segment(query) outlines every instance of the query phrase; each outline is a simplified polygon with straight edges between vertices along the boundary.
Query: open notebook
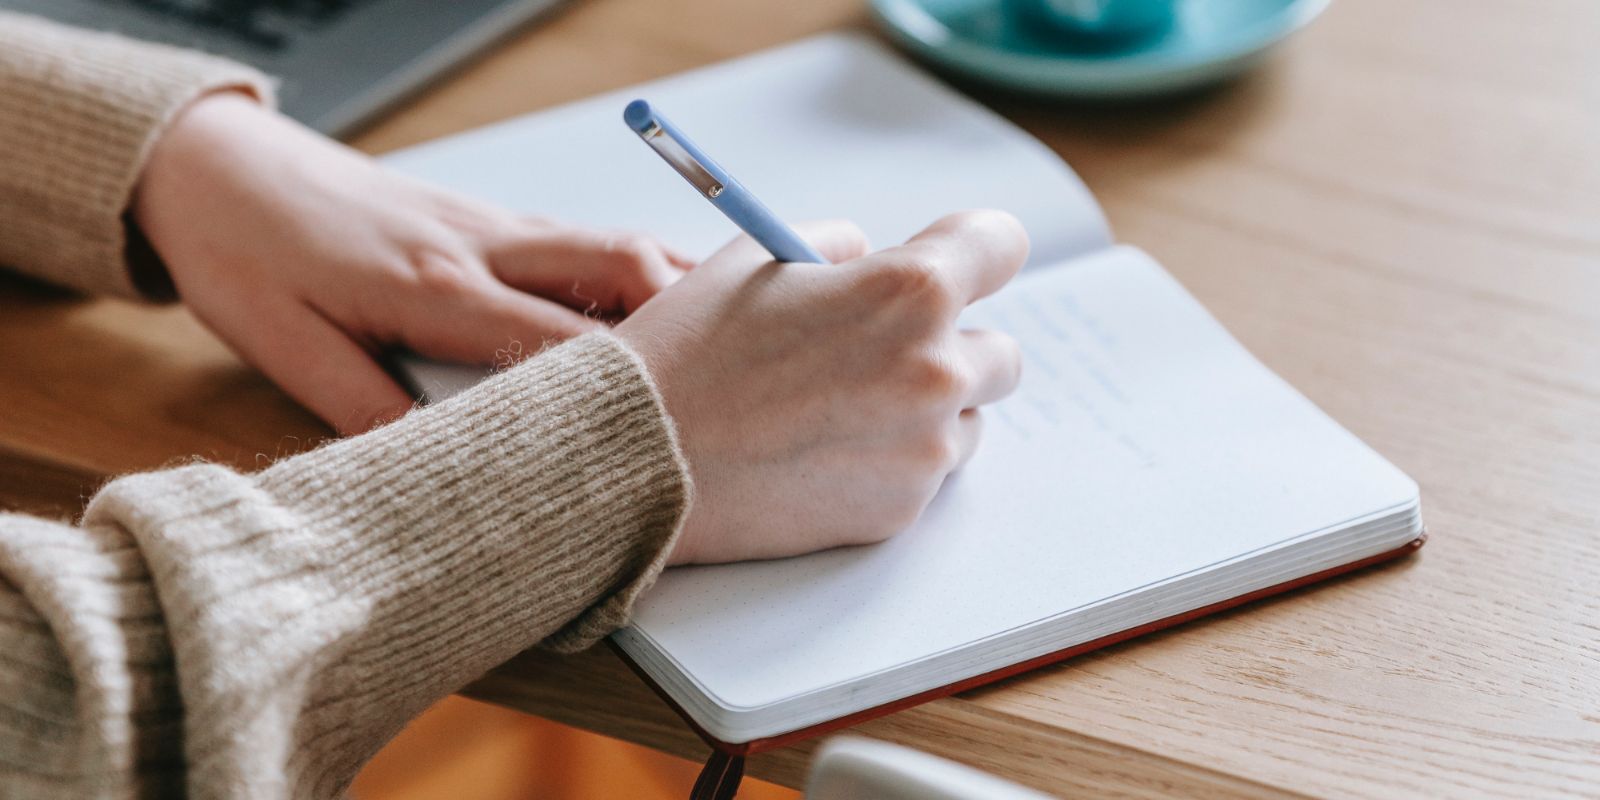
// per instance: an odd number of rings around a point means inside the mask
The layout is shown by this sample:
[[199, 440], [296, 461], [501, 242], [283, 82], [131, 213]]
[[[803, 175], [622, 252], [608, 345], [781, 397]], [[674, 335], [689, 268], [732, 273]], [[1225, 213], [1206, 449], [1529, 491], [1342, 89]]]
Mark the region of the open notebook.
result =
[[[1417, 485], [1254, 359], [1164, 270], [1136, 248], [1115, 245], [1096, 203], [1073, 173], [1043, 145], [863, 37], [829, 35], [407, 150], [387, 159], [396, 168], [514, 208], [606, 227], [645, 230], [691, 253], [707, 254], [736, 231], [618, 121], [626, 101], [642, 95], [667, 112], [783, 218], [851, 217], [879, 244], [899, 242], [945, 211], [995, 206], [1016, 213], [1033, 237], [1031, 264], [1012, 285], [967, 311], [968, 323], [1011, 331], [1025, 348], [1024, 378], [1017, 394], [989, 410], [984, 440], [972, 462], [948, 481], [919, 522], [887, 543], [767, 562], [672, 569], [640, 601], [631, 623], [614, 642], [705, 736], [732, 754], [757, 750], [1254, 597], [1412, 550], [1422, 535]], [[412, 363], [409, 374], [428, 396], [448, 395], [480, 377], [476, 371]]]

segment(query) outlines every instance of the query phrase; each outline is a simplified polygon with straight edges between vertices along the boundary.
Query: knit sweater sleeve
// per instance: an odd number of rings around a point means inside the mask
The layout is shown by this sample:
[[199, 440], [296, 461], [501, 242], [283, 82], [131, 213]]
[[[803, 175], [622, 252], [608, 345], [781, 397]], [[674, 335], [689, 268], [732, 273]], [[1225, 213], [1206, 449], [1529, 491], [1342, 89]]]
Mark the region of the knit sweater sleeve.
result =
[[163, 270], [126, 218], [133, 189], [154, 142], [178, 113], [199, 96], [218, 90], [238, 89], [272, 103], [272, 84], [257, 71], [236, 63], [196, 52], [66, 27], [25, 15], [0, 11], [0, 206], [0, 265], [50, 282], [93, 293], [159, 297], [171, 292]]
[[99, 491], [78, 525], [0, 514], [0, 797], [118, 797], [186, 792], [195, 797], [334, 797], [342, 792], [362, 764], [413, 715], [519, 651], [540, 643], [563, 649], [582, 648], [622, 623], [633, 600], [659, 574], [686, 511], [689, 479], [668, 417], [638, 357], [612, 337], [596, 333], [561, 345], [441, 405], [421, 409], [373, 433], [337, 442], [248, 475], [205, 463], [121, 478]]

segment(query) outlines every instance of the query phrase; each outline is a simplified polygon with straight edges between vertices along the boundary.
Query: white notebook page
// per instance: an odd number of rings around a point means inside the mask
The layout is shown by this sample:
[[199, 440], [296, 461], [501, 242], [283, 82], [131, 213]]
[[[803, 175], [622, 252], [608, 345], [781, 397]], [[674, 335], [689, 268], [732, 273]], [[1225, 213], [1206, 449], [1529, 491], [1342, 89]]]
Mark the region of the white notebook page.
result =
[[858, 222], [877, 246], [900, 242], [946, 212], [979, 207], [1003, 208], [1019, 216], [1032, 237], [1035, 259], [1048, 262], [1109, 244], [1109, 234], [1097, 204], [1070, 169], [1044, 146], [1008, 122], [914, 68], [873, 40], [850, 34], [830, 34], [546, 111], [392, 154], [384, 158], [394, 168], [517, 210], [599, 227], [647, 232], [696, 256], [705, 256], [739, 231], [625, 127], [620, 117], [626, 102], [639, 96], [650, 100], [780, 216], [789, 221], [842, 218]]
[[986, 435], [974, 459], [945, 485], [917, 525], [883, 544], [776, 561], [669, 570], [641, 601], [622, 640], [647, 639], [720, 706], [760, 707], [868, 676], [1370, 514], [1415, 502], [1416, 485], [1250, 356], [1171, 277], [1139, 251], [1124, 246], [1030, 273], [968, 312], [967, 323], [1010, 331], [1025, 348], [1025, 374], [1018, 393], [987, 412]]

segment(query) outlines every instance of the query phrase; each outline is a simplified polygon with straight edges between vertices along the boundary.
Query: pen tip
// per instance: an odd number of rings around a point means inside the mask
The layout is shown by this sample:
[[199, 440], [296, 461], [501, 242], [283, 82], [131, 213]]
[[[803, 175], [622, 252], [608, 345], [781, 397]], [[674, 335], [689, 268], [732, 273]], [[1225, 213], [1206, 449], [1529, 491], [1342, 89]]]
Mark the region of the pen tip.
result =
[[641, 133], [648, 129], [652, 122], [653, 114], [650, 104], [642, 99], [636, 99], [629, 103], [625, 109], [623, 115], [625, 123], [634, 130]]

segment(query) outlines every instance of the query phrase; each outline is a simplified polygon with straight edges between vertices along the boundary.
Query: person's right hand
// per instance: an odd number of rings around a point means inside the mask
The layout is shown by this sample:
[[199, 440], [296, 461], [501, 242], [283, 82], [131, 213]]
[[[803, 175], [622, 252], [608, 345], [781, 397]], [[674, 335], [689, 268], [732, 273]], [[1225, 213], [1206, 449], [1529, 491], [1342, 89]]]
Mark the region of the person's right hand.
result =
[[949, 474], [970, 455], [977, 443], [980, 421], [975, 409], [1010, 394], [1020, 377], [1020, 352], [1014, 339], [994, 331], [958, 330], [955, 319], [965, 306], [1004, 285], [1024, 263], [1029, 244], [1016, 218], [1000, 212], [968, 212], [942, 218], [905, 244], [865, 256], [865, 237], [852, 225], [831, 222], [802, 231], [836, 264], [778, 264], [748, 237], [736, 240], [618, 324], [615, 332], [641, 354], [676, 424], [694, 484], [692, 505], [670, 563], [706, 563], [787, 556], [836, 546], [877, 542], [912, 524]]

